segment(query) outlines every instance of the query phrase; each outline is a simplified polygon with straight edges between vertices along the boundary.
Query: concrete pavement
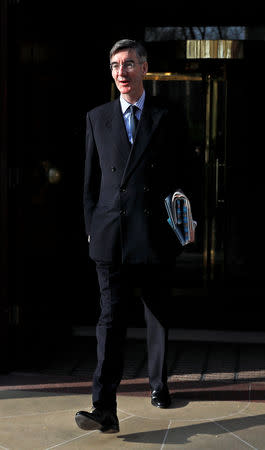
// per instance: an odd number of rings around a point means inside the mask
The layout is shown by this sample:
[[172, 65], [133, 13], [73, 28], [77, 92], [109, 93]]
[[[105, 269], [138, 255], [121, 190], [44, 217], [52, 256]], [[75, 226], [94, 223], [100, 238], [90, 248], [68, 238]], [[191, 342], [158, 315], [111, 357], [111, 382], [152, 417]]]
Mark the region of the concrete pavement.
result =
[[170, 408], [163, 410], [153, 407], [150, 402], [148, 379], [146, 372], [145, 343], [141, 340], [128, 340], [126, 352], [124, 377], [118, 393], [118, 415], [120, 422], [120, 432], [112, 435], [105, 435], [98, 431], [86, 432], [78, 428], [74, 419], [76, 411], [91, 408], [91, 382], [95, 359], [94, 342], [83, 339], [74, 342], [73, 347], [64, 350], [58, 349], [45, 359], [41, 358], [22, 370], [18, 368], [7, 374], [0, 376], [0, 449], [17, 450], [38, 450], [63, 449], [67, 450], [102, 449], [112, 450], [123, 449], [151, 449], [168, 450], [172, 449], [217, 450], [265, 449], [265, 344], [225, 342], [179, 342], [171, 341], [169, 347], [169, 387], [172, 394], [172, 404]]

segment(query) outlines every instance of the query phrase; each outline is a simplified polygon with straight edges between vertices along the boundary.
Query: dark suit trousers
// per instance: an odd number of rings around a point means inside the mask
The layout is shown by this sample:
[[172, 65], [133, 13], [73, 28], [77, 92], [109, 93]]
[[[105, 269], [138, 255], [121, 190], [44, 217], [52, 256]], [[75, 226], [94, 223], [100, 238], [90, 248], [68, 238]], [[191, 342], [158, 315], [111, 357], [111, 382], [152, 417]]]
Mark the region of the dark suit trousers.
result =
[[[120, 264], [96, 262], [96, 267], [100, 291], [100, 301], [101, 313], [96, 327], [97, 345], [97, 366], [94, 373], [92, 394], [94, 407], [106, 409], [116, 409], [116, 392], [122, 378], [124, 347], [126, 335], [128, 314], [130, 314], [130, 301], [128, 301], [128, 286], [141, 287], [142, 298], [147, 329], [148, 370], [151, 389], [160, 389], [167, 381], [167, 373], [166, 360], [168, 329], [167, 324], [167, 301], [168, 296], [165, 291], [164, 281], [165, 267], [156, 264], [152, 265], [136, 265], [124, 266]], [[135, 297], [132, 301], [138, 301]]]

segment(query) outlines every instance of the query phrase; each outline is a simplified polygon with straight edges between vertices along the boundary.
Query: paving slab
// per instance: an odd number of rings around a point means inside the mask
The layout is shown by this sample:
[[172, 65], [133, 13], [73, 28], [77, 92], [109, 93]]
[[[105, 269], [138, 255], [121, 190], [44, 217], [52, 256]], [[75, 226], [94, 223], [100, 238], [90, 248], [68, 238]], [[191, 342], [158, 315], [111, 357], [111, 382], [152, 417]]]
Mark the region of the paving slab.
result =
[[64, 449], [70, 450], [105, 449], [109, 450], [126, 449], [158, 449], [163, 450], [176, 449], [213, 450], [218, 449], [227, 450], [256, 449], [260, 450], [265, 448], [265, 401], [255, 401], [251, 398], [247, 401], [193, 400], [181, 398], [173, 395], [173, 399], [171, 407], [167, 409], [156, 408], [151, 405], [149, 396], [118, 394], [118, 415], [120, 422], [120, 432], [112, 435], [104, 434], [98, 431], [88, 431], [80, 430], [76, 425], [74, 418], [75, 412], [80, 409], [88, 409], [91, 405], [91, 394], [79, 394], [59, 393], [34, 390], [18, 390], [1, 390], [0, 395], [0, 449], [17, 450], [39, 450]]

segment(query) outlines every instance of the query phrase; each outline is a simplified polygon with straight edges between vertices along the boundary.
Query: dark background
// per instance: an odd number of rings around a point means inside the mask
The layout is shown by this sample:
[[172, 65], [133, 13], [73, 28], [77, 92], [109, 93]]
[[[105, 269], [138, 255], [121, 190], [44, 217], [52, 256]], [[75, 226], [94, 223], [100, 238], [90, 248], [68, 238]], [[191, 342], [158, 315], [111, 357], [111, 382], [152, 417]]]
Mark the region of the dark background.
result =
[[[240, 173], [233, 186], [254, 187], [255, 194], [261, 192], [263, 174], [260, 154], [264, 150], [263, 121], [264, 76], [263, 72], [264, 46], [264, 8], [260, 5], [241, 3], [239, 7], [224, 4], [197, 6], [172, 3], [137, 6], [110, 4], [94, 5], [90, 2], [64, 2], [3, 0], [1, 6], [1, 90], [3, 94], [1, 105], [1, 325], [2, 339], [11, 346], [3, 350], [3, 356], [17, 355], [29, 348], [47, 347], [55, 341], [67, 341], [75, 325], [95, 325], [98, 312], [98, 292], [93, 263], [89, 259], [83, 220], [82, 199], [85, 121], [86, 111], [111, 99], [111, 78], [108, 66], [108, 51], [116, 40], [127, 37], [144, 41], [146, 27], [225, 25], [244, 25], [263, 38], [248, 47], [247, 61], [233, 70], [230, 114], [234, 124], [233, 133], [238, 146], [233, 157]], [[263, 309], [259, 295], [249, 324], [249, 314], [237, 315], [242, 302], [251, 304], [251, 296], [246, 299], [237, 298], [218, 300], [214, 304], [210, 324], [207, 318], [209, 306], [203, 307], [201, 298], [189, 299], [197, 312], [193, 315], [189, 304], [182, 308], [184, 313], [177, 326], [207, 328], [263, 329], [263, 324], [257, 312]], [[173, 70], [179, 70], [173, 54], [175, 42], [147, 43], [151, 57], [149, 71], [165, 71], [171, 59]], [[247, 243], [248, 252], [244, 253], [252, 284], [262, 281], [262, 245], [255, 241], [255, 249]], [[60, 181], [54, 184], [49, 177], [49, 168], [58, 169]], [[246, 220], [252, 215], [254, 208], [241, 201], [239, 208], [243, 207]], [[143, 319], [137, 314], [132, 317], [131, 326], [143, 326]], [[247, 108], [241, 92], [248, 78]], [[246, 160], [242, 159], [240, 149], [242, 145], [250, 150]], [[241, 209], [232, 224], [236, 226]], [[240, 233], [244, 235], [249, 229], [247, 225]], [[241, 195], [242, 191], [234, 189], [232, 193]], [[255, 210], [260, 204], [257, 198], [254, 203]], [[231, 303], [235, 308], [231, 318]], [[240, 247], [245, 240], [241, 235]], [[252, 112], [246, 117], [243, 111]], [[171, 312], [180, 310], [177, 306]]]

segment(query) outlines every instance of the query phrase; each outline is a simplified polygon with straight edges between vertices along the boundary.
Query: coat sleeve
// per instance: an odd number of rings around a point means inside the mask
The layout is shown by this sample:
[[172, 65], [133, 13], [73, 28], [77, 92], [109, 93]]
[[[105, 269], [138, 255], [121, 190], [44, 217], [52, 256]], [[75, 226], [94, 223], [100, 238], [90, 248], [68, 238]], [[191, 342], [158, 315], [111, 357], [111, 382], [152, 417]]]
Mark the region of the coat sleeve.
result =
[[93, 213], [98, 200], [100, 185], [101, 175], [98, 154], [94, 137], [92, 124], [88, 112], [86, 119], [86, 154], [85, 158], [84, 181], [83, 201], [84, 209], [84, 214], [86, 234], [90, 236], [90, 226]]

